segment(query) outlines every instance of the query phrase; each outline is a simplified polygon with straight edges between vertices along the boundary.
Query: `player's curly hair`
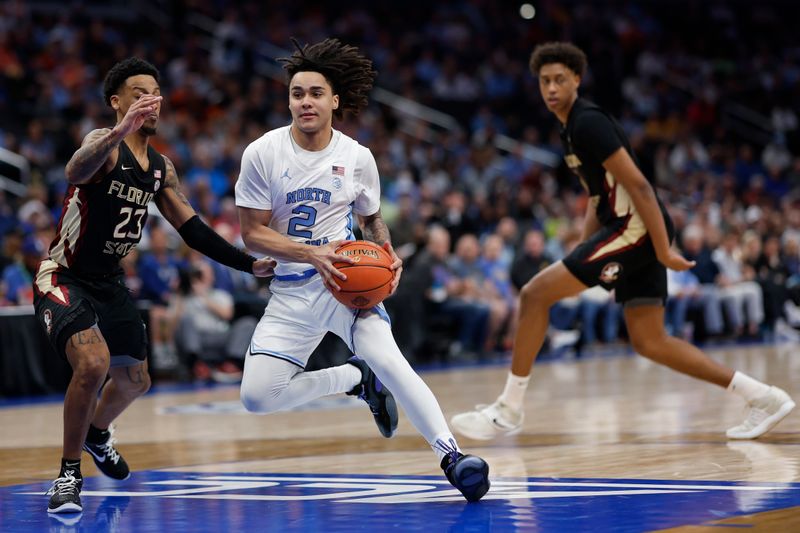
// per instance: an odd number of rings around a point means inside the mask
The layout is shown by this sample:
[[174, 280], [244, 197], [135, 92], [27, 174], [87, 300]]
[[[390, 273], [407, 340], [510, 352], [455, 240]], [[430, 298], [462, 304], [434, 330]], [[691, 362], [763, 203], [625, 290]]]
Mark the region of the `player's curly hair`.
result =
[[541, 67], [547, 64], [560, 63], [564, 65], [578, 75], [583, 76], [587, 67], [587, 59], [585, 53], [579, 48], [573, 44], [568, 42], [548, 42], [536, 46], [531, 56], [529, 65], [531, 71], [534, 76], [538, 76]]
[[291, 57], [279, 59], [287, 73], [289, 82], [297, 72], [317, 72], [323, 75], [331, 86], [334, 93], [339, 95], [339, 107], [334, 112], [334, 116], [341, 119], [346, 111], [356, 115], [367, 105], [369, 92], [378, 73], [372, 67], [372, 61], [360, 54], [358, 48], [341, 43], [337, 38], [330, 38], [315, 44], [302, 46], [292, 37], [292, 42], [296, 49]]
[[120, 88], [125, 82], [130, 77], [143, 74], [152, 76], [158, 83], [159, 79], [159, 71], [155, 66], [148, 62], [139, 58], [134, 57], [130, 57], [115, 64], [108, 72], [104, 80], [103, 89], [105, 101], [107, 105], [111, 106], [111, 97], [118, 92]]

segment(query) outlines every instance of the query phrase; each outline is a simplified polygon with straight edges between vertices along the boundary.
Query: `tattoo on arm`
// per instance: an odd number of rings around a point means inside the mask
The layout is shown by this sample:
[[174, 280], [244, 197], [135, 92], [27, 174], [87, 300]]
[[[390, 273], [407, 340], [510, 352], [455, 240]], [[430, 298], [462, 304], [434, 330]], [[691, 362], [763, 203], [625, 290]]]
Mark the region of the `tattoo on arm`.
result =
[[362, 232], [365, 240], [371, 241], [381, 245], [390, 240], [390, 232], [385, 222], [382, 218], [381, 213], [377, 211], [377, 213], [363, 219]]
[[74, 348], [81, 346], [99, 344], [104, 344], [105, 342], [96, 327], [89, 328], [91, 329], [81, 331], [71, 336], [69, 341], [71, 346]]
[[77, 184], [82, 184], [90, 181], [101, 168], [115, 150], [124, 139], [109, 128], [92, 131], [85, 139], [81, 147], [75, 152], [65, 168], [66, 175], [70, 183]]
[[136, 365], [132, 366], [126, 367], [126, 372], [129, 379], [132, 383], [142, 383], [144, 380], [143, 369], [143, 365]]
[[166, 175], [164, 183], [165, 187], [170, 188], [174, 191], [179, 201], [186, 205], [192, 207], [186, 196], [181, 192], [180, 184], [176, 170], [171, 160], [167, 157], [163, 155], [166, 165]]

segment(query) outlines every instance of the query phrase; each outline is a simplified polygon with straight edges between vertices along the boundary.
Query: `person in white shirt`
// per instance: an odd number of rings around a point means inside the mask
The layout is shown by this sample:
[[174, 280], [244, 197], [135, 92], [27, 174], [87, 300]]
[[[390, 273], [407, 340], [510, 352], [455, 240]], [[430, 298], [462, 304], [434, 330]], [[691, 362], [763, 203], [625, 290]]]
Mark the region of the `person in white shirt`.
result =
[[[489, 490], [488, 466], [483, 459], [461, 453], [432, 392], [405, 360], [392, 335], [388, 315], [381, 304], [367, 311], [349, 308], [336, 300], [331, 292], [340, 290], [334, 279], [347, 277], [333, 266], [334, 261], [352, 262], [335, 252], [341, 241], [354, 239], [353, 224], [356, 217], [365, 239], [381, 244], [394, 259], [392, 293], [397, 288], [403, 265], [391, 247], [389, 231], [380, 213], [380, 185], [376, 162], [370, 150], [332, 127], [333, 117], [342, 118], [344, 111], [356, 114], [368, 104], [367, 96], [377, 73], [356, 48], [331, 38], [315, 44], [297, 47], [292, 57], [281, 59], [288, 74], [291, 125], [270, 131], [249, 145], [243, 154], [240, 174], [235, 190], [243, 240], [251, 251], [267, 252], [278, 261], [266, 311], [257, 327], [245, 359], [241, 399], [247, 410], [263, 413], [289, 409], [325, 395], [346, 392], [366, 400], [384, 437], [391, 437], [396, 429], [398, 416], [394, 398], [439, 457], [447, 479], [470, 501], [477, 501]], [[312, 352], [329, 330], [342, 338], [356, 355], [343, 365], [312, 372], [303, 371]]]

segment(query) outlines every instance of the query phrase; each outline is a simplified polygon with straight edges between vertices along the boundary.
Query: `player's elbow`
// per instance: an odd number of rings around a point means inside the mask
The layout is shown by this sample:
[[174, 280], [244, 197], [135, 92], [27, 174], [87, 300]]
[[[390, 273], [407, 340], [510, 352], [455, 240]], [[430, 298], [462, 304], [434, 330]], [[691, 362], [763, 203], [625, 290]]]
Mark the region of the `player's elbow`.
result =
[[85, 181], [84, 176], [78, 173], [74, 165], [72, 165], [70, 160], [65, 167], [65, 174], [66, 178], [70, 184], [77, 185], [82, 183]]

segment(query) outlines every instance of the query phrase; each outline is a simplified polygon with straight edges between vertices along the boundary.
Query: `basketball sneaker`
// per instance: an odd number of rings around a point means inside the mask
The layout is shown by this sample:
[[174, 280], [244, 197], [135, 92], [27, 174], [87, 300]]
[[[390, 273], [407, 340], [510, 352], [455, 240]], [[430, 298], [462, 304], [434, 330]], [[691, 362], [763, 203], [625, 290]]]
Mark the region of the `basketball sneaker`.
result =
[[465, 455], [455, 450], [443, 457], [440, 465], [450, 483], [461, 492], [468, 502], [477, 502], [487, 493], [490, 487], [489, 474], [489, 466], [482, 458], [471, 455]]
[[82, 506], [79, 494], [82, 487], [82, 478], [76, 478], [73, 471], [67, 470], [62, 476], [54, 480], [51, 487], [45, 495], [51, 496], [48, 505], [48, 513], [78, 513], [82, 512]]
[[84, 442], [83, 449], [91, 455], [97, 468], [105, 475], [113, 479], [120, 480], [124, 480], [130, 478], [130, 473], [129, 468], [126, 462], [115, 448], [116, 439], [113, 438], [114, 428], [112, 424], [107, 431], [108, 437], [106, 441], [102, 443], [91, 443], [87, 441]]
[[451, 426], [457, 431], [467, 437], [478, 440], [490, 440], [500, 435], [512, 435], [520, 432], [524, 419], [524, 413], [520, 410], [516, 410], [499, 400], [489, 405], [481, 404], [477, 405], [475, 410], [455, 415], [451, 420]]
[[727, 430], [726, 434], [729, 439], [755, 439], [769, 431], [791, 412], [795, 408], [795, 403], [786, 392], [776, 386], [771, 386], [766, 394], [749, 402], [747, 416], [743, 423]]
[[350, 391], [345, 394], [355, 396], [367, 403], [373, 415], [380, 432], [385, 438], [391, 438], [395, 432], [398, 424], [398, 412], [395, 400], [392, 394], [381, 382], [365, 362], [354, 356], [347, 360], [347, 363], [354, 365], [362, 371], [362, 381]]

